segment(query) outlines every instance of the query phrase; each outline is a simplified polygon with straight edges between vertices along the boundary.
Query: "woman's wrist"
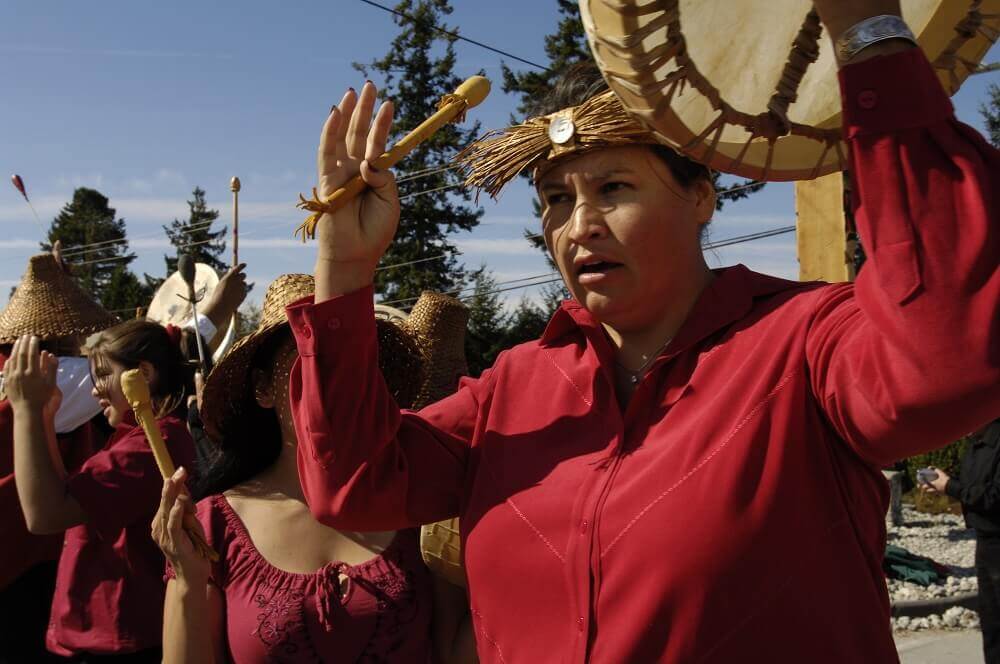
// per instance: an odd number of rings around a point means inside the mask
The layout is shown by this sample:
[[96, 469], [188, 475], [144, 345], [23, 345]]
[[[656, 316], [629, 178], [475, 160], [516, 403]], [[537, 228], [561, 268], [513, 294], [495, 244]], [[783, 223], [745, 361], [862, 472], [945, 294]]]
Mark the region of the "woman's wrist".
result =
[[182, 566], [173, 564], [174, 578], [178, 594], [183, 598], [205, 599], [205, 590], [209, 581], [210, 576], [207, 572], [205, 574], [185, 572]]
[[848, 30], [862, 22], [876, 16], [883, 15], [902, 16], [900, 0], [814, 0], [814, 4], [826, 31], [835, 44]]
[[315, 267], [317, 301], [354, 292], [370, 286], [374, 282], [375, 267], [366, 262], [356, 261], [342, 261], [332, 258], [323, 256], [321, 252], [317, 257]]

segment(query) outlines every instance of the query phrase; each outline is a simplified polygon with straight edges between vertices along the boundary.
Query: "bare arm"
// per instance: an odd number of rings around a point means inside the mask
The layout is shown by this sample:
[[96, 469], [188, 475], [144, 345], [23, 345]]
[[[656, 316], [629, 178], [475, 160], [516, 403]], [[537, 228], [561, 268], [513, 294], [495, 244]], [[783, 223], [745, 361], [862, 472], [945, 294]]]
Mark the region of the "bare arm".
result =
[[80, 504], [66, 491], [64, 470], [55, 437], [54, 414], [58, 408], [59, 394], [55, 386], [57, 359], [49, 353], [38, 353], [38, 337], [23, 337], [14, 344], [10, 359], [5, 367], [6, 384], [14, 416], [14, 463], [18, 495], [28, 528], [33, 534], [48, 534], [59, 533], [86, 521], [86, 515]]
[[[175, 578], [168, 580], [164, 609], [163, 640], [163, 664], [221, 664], [227, 661], [224, 633], [225, 600], [216, 586], [210, 583], [211, 567], [210, 562], [201, 556], [183, 526], [186, 514], [194, 517], [195, 509], [185, 487], [186, 471], [182, 468], [164, 482], [159, 507], [151, 525], [152, 538], [160, 548], [169, 562]], [[189, 522], [195, 525], [204, 540], [204, 532], [198, 519], [189, 518]]]
[[225, 606], [221, 592], [211, 583], [192, 584], [184, 580], [170, 579], [167, 584], [164, 611], [163, 640], [163, 664], [221, 664], [227, 661], [223, 631]]

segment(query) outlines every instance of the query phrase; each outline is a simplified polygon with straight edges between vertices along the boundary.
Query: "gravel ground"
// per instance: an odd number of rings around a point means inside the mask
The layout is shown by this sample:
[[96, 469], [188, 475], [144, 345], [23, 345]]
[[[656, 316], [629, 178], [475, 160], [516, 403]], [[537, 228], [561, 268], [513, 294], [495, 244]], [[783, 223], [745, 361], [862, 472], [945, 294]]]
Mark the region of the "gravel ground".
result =
[[[888, 543], [902, 547], [914, 553], [929, 557], [952, 571], [943, 584], [934, 584], [926, 588], [913, 583], [891, 580], [887, 580], [890, 598], [894, 601], [922, 600], [973, 593], [978, 589], [974, 566], [975, 536], [974, 531], [967, 529], [961, 516], [948, 514], [932, 515], [915, 511], [911, 507], [903, 505], [903, 525], [898, 527], [890, 526], [888, 530]], [[931, 629], [978, 629], [979, 619], [976, 612], [960, 607], [953, 607], [942, 614], [919, 618], [900, 617], [891, 619], [895, 631], [919, 631]]]

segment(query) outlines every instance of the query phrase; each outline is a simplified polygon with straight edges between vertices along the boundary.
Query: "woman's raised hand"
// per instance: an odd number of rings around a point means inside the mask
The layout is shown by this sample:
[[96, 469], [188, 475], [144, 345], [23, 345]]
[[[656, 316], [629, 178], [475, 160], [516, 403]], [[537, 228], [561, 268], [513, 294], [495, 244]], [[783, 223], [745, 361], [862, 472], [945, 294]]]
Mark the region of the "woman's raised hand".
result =
[[40, 342], [38, 336], [24, 335], [13, 343], [10, 357], [4, 367], [4, 388], [13, 410], [37, 410], [53, 418], [61, 399], [61, 394], [57, 388], [56, 377], [58, 358], [46, 351], [39, 351]]
[[320, 199], [326, 198], [359, 173], [369, 188], [333, 214], [324, 214], [318, 222], [317, 300], [359, 289], [371, 283], [378, 263], [393, 237], [399, 220], [399, 200], [393, 175], [388, 171], [375, 169], [371, 163], [384, 152], [393, 117], [392, 102], [386, 101], [372, 119], [377, 93], [375, 86], [369, 80], [359, 95], [351, 88], [328, 117], [322, 131], [317, 160]]
[[201, 553], [184, 528], [185, 521], [191, 525], [205, 541], [204, 532], [199, 521], [194, 517], [195, 511], [192, 499], [185, 489], [186, 471], [180, 467], [172, 477], [165, 479], [161, 495], [161, 502], [151, 525], [153, 539], [172, 566], [177, 579], [193, 588], [201, 588], [208, 582], [211, 571], [211, 564]]

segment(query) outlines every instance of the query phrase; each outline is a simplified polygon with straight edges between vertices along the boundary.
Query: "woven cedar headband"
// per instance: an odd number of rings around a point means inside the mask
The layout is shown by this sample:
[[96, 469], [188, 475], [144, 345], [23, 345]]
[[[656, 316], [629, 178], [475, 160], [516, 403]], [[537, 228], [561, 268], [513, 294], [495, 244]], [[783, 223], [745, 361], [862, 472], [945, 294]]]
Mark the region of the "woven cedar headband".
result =
[[533, 118], [503, 130], [491, 132], [456, 155], [455, 161], [466, 173], [466, 185], [488, 193], [495, 199], [505, 185], [526, 169], [533, 168], [535, 180], [565, 156], [599, 148], [639, 144], [657, 144], [658, 140], [650, 131], [629, 116], [612, 91], [599, 94], [579, 105], [545, 116]]

